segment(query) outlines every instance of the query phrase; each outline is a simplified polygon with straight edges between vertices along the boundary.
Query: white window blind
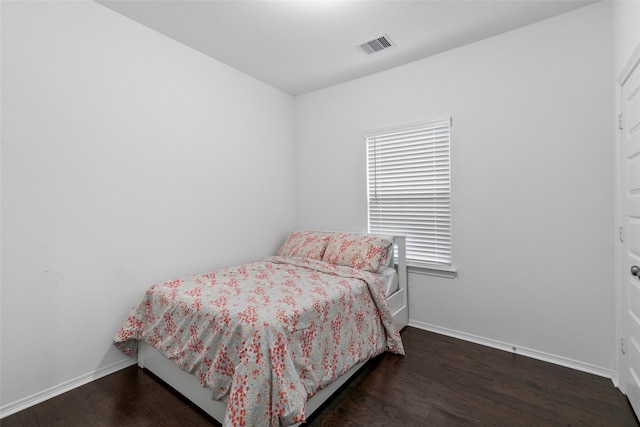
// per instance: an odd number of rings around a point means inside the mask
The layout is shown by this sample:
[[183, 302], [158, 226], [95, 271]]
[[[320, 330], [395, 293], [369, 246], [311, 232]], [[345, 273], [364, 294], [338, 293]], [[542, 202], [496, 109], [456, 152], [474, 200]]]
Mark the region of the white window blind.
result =
[[408, 264], [418, 266], [451, 266], [452, 262], [450, 151], [450, 137], [451, 117], [445, 117], [396, 128], [369, 132], [366, 137], [367, 149], [368, 213], [369, 231], [373, 233], [406, 235], [407, 257]]

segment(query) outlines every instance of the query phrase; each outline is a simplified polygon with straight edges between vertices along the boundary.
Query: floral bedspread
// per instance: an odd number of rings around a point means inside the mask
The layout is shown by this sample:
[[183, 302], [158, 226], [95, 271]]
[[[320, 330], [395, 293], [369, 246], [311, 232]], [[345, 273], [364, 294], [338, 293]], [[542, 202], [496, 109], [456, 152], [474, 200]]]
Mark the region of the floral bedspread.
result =
[[386, 351], [404, 354], [402, 343], [387, 305], [380, 275], [305, 258], [289, 258], [274, 256], [258, 262], [167, 282], [151, 287], [137, 306], [132, 310], [114, 339], [115, 345], [127, 355], [136, 355], [138, 338], [145, 340], [184, 370], [197, 376], [202, 384], [212, 390], [214, 400], [226, 399], [227, 405], [224, 426], [282, 426], [304, 421], [306, 400], [358, 363]]

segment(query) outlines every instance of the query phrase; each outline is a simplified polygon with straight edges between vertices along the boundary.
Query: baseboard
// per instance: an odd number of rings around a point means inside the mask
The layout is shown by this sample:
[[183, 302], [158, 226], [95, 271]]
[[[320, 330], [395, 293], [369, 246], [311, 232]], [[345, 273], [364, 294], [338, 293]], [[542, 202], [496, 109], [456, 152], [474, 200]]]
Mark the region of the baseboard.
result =
[[408, 325], [416, 328], [433, 332], [474, 343], [528, 357], [562, 366], [603, 377], [611, 379], [614, 385], [618, 388], [618, 379], [617, 374], [614, 370], [610, 370], [583, 362], [527, 348], [521, 347], [516, 345], [457, 331], [413, 320], [410, 320]]
[[58, 385], [5, 405], [0, 408], [0, 419], [23, 410], [81, 386], [130, 366], [136, 364], [136, 358], [120, 361], [81, 376]]
[[[409, 320], [408, 326], [437, 333], [470, 342], [529, 357], [539, 360], [574, 369], [599, 376], [611, 379], [614, 385], [618, 388], [618, 377], [615, 371], [606, 369], [579, 361], [499, 341], [457, 331], [413, 320]], [[0, 407], [0, 419], [13, 414], [64, 393], [135, 364], [138, 361], [134, 358], [121, 361], [99, 369], [27, 397]]]

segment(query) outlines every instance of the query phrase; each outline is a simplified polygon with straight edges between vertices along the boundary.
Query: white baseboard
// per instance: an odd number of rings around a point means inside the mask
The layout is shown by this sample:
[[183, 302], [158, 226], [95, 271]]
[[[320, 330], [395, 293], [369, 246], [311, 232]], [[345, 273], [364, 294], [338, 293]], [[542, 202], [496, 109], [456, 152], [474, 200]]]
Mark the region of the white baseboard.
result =
[[0, 408], [0, 419], [23, 410], [71, 390], [118, 371], [137, 363], [136, 357], [117, 362], [63, 383], [5, 405]]
[[579, 361], [531, 349], [520, 347], [513, 344], [503, 342], [436, 326], [431, 324], [410, 320], [408, 325], [420, 329], [429, 331], [467, 341], [493, 348], [551, 363], [603, 377], [611, 379], [614, 385], [618, 388], [618, 379], [617, 374], [614, 370], [610, 370], [600, 367]]
[[[449, 329], [413, 320], [409, 320], [408, 326], [437, 333], [470, 342], [551, 363], [603, 377], [611, 379], [614, 385], [618, 388], [618, 377], [615, 371], [567, 358], [531, 349], [521, 347], [507, 343]], [[0, 419], [13, 414], [71, 390], [128, 367], [137, 363], [136, 358], [121, 361], [99, 369], [14, 402], [5, 405], [0, 408]]]

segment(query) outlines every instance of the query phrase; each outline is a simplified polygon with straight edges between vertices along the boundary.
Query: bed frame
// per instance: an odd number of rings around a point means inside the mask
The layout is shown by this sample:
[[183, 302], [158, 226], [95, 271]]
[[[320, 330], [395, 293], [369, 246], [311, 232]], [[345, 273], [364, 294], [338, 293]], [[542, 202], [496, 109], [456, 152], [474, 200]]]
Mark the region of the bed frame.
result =
[[[138, 341], [138, 366], [148, 370], [168, 384], [203, 410], [215, 419], [220, 422], [224, 419], [226, 408], [226, 402], [222, 401], [212, 400], [210, 390], [202, 386], [196, 377], [182, 370], [158, 351], [144, 341]], [[398, 258], [396, 267], [399, 275], [399, 289], [387, 299], [395, 323], [400, 331], [408, 324], [408, 300], [406, 256], [406, 241], [404, 236], [393, 236], [394, 243], [397, 247]], [[362, 368], [367, 360], [355, 365], [347, 372], [326, 387], [320, 390], [308, 400], [305, 411], [307, 419], [315, 411], [355, 374]]]

